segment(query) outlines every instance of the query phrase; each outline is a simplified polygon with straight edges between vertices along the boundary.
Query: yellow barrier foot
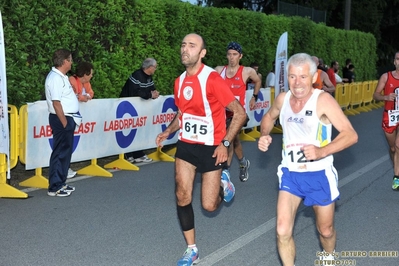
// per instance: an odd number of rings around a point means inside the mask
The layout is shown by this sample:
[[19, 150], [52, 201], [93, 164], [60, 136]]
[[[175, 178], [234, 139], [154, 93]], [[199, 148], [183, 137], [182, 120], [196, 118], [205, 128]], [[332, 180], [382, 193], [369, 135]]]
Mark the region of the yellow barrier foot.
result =
[[39, 188], [48, 189], [49, 183], [48, 184], [48, 179], [43, 176], [40, 176], [36, 175], [24, 181], [19, 183], [20, 186], [27, 187], [32, 187]]
[[257, 140], [246, 133], [244, 132], [246, 131], [242, 130], [241, 131], [239, 135], [239, 139], [243, 141], [255, 141]]
[[259, 138], [261, 134], [260, 133], [257, 129], [257, 127], [253, 127], [252, 131], [248, 132], [247, 135], [249, 135], [251, 137], [255, 138]]
[[382, 107], [383, 106], [381, 106], [377, 104], [372, 103], [370, 104], [373, 109], [378, 109]]
[[362, 112], [368, 112], [372, 110], [365, 107], [361, 106], [354, 108], [355, 111]]
[[0, 198], [28, 198], [28, 194], [25, 193], [7, 184], [0, 184]]
[[124, 154], [119, 154], [119, 158], [116, 160], [105, 165], [104, 164], [104, 168], [110, 168], [124, 170], [133, 170], [137, 171], [140, 169], [137, 166], [124, 159]]
[[270, 133], [278, 134], [282, 134], [283, 133], [283, 129], [282, 131], [281, 125], [277, 125], [279, 126], [274, 126]]
[[173, 148], [165, 152], [167, 154], [170, 156], [175, 157], [176, 151], [177, 150], [176, 147]]
[[19, 183], [20, 186], [28, 187], [32, 187], [39, 188], [48, 189], [49, 184], [48, 179], [43, 176], [42, 173], [42, 168], [36, 168], [35, 171], [35, 176], [32, 177], [24, 181]]
[[[174, 162], [175, 160], [172, 156], [165, 152], [164, 153], [160, 147], [157, 147], [157, 151], [156, 151], [152, 153], [148, 154], [148, 157], [152, 159], [157, 161], [161, 161]], [[174, 156], [176, 149], [176, 148], [171, 149], [174, 150], [173, 153]]]
[[110, 177], [114, 176], [110, 172], [99, 166], [98, 167], [97, 160], [98, 159], [92, 159], [91, 161], [91, 165], [88, 166], [81, 169], [77, 171], [78, 174], [82, 175], [97, 176], [106, 177]]
[[355, 112], [352, 108], [351, 110], [345, 109], [344, 112], [346, 115], [356, 115], [361, 113], [359, 112]]

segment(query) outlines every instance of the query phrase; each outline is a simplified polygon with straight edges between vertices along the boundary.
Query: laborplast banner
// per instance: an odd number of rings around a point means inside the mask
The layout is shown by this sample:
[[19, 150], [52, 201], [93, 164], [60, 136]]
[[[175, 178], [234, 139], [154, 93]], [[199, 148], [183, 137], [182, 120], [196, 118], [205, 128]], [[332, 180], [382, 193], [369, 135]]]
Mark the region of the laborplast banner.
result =
[[[269, 109], [271, 104], [271, 97], [270, 88], [261, 88], [258, 94], [258, 99], [255, 104], [254, 108], [251, 109], [249, 106], [249, 101], [246, 102], [246, 106], [247, 114], [249, 118], [249, 120], [246, 127], [244, 128], [251, 128], [260, 125], [262, 118], [266, 113]], [[251, 99], [251, 98], [253, 94], [253, 90], [247, 90], [246, 95], [246, 99]]]
[[[82, 117], [82, 122], [78, 128], [74, 131], [74, 141], [72, 158], [72, 162], [81, 161], [156, 147], [155, 141], [156, 135], [165, 130], [176, 114], [177, 109], [172, 96], [161, 96], [154, 100], [145, 100], [138, 97], [111, 99], [94, 99], [87, 102], [81, 102], [79, 112]], [[46, 101], [40, 101], [28, 104], [27, 110], [28, 114], [28, 122], [26, 144], [26, 169], [31, 169], [48, 166], [53, 142], [52, 131], [48, 121], [48, 110]], [[172, 144], [177, 141], [177, 132], [162, 143], [165, 145]]]
[[288, 91], [288, 87], [287, 74], [285, 69], [286, 67], [288, 55], [288, 33], [286, 32], [280, 36], [277, 47], [276, 51], [275, 66], [275, 97], [277, 97], [280, 92]]
[[[72, 162], [82, 161], [125, 153], [140, 150], [151, 149], [156, 147], [155, 139], [158, 134], [164, 131], [172, 121], [177, 111], [173, 95], [159, 97], [154, 100], [145, 100], [138, 97], [111, 99], [94, 99], [87, 102], [80, 102], [80, 108], [79, 112], [82, 117], [82, 122], [74, 133], [74, 141], [72, 157]], [[28, 122], [26, 136], [26, 170], [48, 166], [52, 148], [53, 140], [52, 131], [48, 121], [48, 110], [46, 101], [39, 101], [27, 104]], [[260, 124], [261, 119], [270, 107], [270, 88], [260, 90], [255, 106], [251, 110], [247, 102], [246, 110], [250, 119], [246, 128], [254, 127]], [[168, 145], [176, 143], [178, 138], [178, 131], [165, 140], [162, 145]], [[253, 91], [249, 89], [246, 93], [247, 100], [252, 98]]]

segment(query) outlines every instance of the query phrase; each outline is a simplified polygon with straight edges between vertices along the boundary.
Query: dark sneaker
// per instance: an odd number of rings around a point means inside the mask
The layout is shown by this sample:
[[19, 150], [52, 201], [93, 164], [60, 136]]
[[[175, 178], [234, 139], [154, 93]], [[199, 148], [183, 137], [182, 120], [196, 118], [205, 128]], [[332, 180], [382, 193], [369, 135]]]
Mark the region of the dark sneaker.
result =
[[248, 179], [249, 175], [248, 171], [250, 166], [250, 161], [248, 160], [247, 159], [244, 165], [241, 165], [240, 163], [239, 169], [239, 173], [240, 173], [239, 177], [242, 182], [246, 182]]
[[399, 188], [399, 178], [395, 176], [394, 176], [392, 184], [392, 188], [393, 190], [397, 190], [398, 192]]
[[190, 266], [195, 265], [199, 263], [199, 254], [198, 249], [188, 248], [187, 248], [182, 257], [177, 263], [177, 266]]
[[67, 192], [70, 193], [74, 191], [75, 191], [75, 187], [67, 185], [64, 185], [62, 189]]
[[223, 183], [224, 195], [224, 201], [226, 202], [230, 202], [233, 198], [235, 194], [235, 189], [234, 185], [231, 181], [230, 179], [230, 175], [229, 170], [225, 169], [223, 169], [221, 179], [222, 185]]
[[70, 195], [70, 193], [62, 189], [59, 190], [55, 192], [48, 191], [47, 193], [49, 197], [50, 196], [65, 197]]

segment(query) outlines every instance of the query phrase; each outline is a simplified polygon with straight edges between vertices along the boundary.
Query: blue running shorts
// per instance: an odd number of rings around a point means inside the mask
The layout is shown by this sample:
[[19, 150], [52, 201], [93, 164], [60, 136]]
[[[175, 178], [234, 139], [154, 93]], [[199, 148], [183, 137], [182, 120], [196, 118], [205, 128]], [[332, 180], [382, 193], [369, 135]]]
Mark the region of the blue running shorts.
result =
[[304, 200], [304, 205], [309, 206], [317, 205], [322, 206], [326, 206], [339, 199], [338, 180], [338, 175], [336, 169], [332, 165], [323, 170], [312, 172], [290, 172], [288, 168], [279, 166], [277, 172], [279, 179], [279, 189], [288, 192], [301, 198]]

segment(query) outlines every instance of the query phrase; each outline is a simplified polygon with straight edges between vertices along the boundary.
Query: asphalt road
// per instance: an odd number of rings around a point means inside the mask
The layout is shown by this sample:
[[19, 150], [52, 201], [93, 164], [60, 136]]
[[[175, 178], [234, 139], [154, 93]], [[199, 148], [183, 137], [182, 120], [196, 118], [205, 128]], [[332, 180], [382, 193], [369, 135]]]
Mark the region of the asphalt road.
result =
[[[0, 199], [0, 266], [95, 265], [138, 265], [148, 266], [175, 265], [185, 249], [185, 242], [180, 230], [176, 214], [174, 194], [174, 164], [169, 162], [156, 162], [140, 166], [140, 171], [115, 171], [113, 178], [80, 176], [70, 181], [77, 189], [69, 198], [48, 197], [45, 190], [29, 190], [29, 199]], [[393, 172], [384, 137], [380, 125], [382, 109], [349, 117], [359, 135], [359, 142], [352, 147], [335, 155], [335, 165], [339, 174], [341, 197], [337, 204], [335, 224], [338, 236], [336, 251], [344, 265], [380, 266], [389, 265], [398, 265], [399, 238], [396, 229], [399, 219], [399, 211], [397, 207], [399, 192], [392, 191], [391, 184]], [[193, 204], [194, 208], [197, 239], [202, 265], [234, 266], [249, 265], [281, 265], [277, 253], [275, 237], [276, 203], [278, 184], [276, 170], [281, 158], [281, 135], [275, 133], [270, 151], [263, 153], [259, 151], [256, 142], [243, 142], [246, 157], [251, 161], [249, 181], [243, 183], [238, 180], [238, 164], [235, 160], [232, 169], [232, 179], [236, 187], [236, 195], [232, 203], [224, 203], [215, 213], [208, 213], [202, 210], [200, 204], [200, 176], [196, 181]], [[321, 250], [315, 228], [312, 209], [301, 206], [297, 216], [294, 234], [297, 248], [296, 265], [315, 265], [316, 253]], [[388, 255], [377, 251], [388, 252], [395, 257], [372, 257], [372, 255]]]

